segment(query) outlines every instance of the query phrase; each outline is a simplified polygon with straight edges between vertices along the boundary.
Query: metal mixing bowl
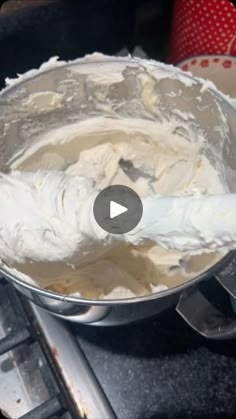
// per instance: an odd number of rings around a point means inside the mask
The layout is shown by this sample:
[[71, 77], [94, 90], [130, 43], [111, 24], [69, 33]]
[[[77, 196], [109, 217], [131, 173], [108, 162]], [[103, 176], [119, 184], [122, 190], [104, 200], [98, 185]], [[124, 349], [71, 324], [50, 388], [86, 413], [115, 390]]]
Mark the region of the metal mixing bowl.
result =
[[[19, 157], [22, 149], [28, 145], [37, 144], [42, 135], [54, 129], [100, 115], [106, 115], [114, 118], [123, 117], [150, 119], [154, 120], [162, 115], [167, 119], [173, 116], [181, 121], [182, 115], [191, 113], [193, 117], [189, 121], [189, 128], [196, 133], [202, 131], [209, 141], [204, 152], [216, 168], [223, 159], [225, 163], [225, 178], [231, 191], [236, 191], [236, 111], [227, 99], [212, 86], [204, 84], [203, 80], [197, 79], [170, 66], [165, 66], [159, 63], [137, 59], [90, 56], [89, 58], [58, 66], [44, 67], [43, 71], [30, 73], [0, 93], [0, 167], [2, 171], [8, 171], [12, 157], [18, 152]], [[219, 271], [218, 279], [225, 280], [224, 271], [226, 267], [234, 272], [234, 263], [229, 264], [235, 254], [231, 253], [222, 258], [218, 263], [188, 282], [162, 292], [130, 299], [116, 300], [88, 300], [71, 295], [64, 295], [43, 289], [23, 280], [3, 265], [0, 271], [20, 291], [32, 301], [51, 312], [63, 318], [78, 322], [105, 325], [123, 324], [152, 316], [166, 308], [178, 304], [179, 313], [187, 297], [200, 293], [196, 284]], [[29, 96], [33, 93], [45, 92], [45, 98], [48, 91], [58, 93], [58, 106], [53, 106], [48, 102], [45, 110], [40, 109], [35, 106], [29, 107]], [[152, 75], [152, 86], [147, 87], [159, 95], [158, 114], [151, 108], [149, 103], [138, 99], [142, 97], [146, 74]], [[104, 74], [109, 75], [110, 82], [106, 84]], [[217, 327], [214, 326], [213, 337], [217, 334]], [[86, 148], [87, 144], [81, 144], [81, 149]], [[183, 310], [182, 315], [187, 317], [187, 313]], [[233, 330], [224, 332], [229, 335]]]

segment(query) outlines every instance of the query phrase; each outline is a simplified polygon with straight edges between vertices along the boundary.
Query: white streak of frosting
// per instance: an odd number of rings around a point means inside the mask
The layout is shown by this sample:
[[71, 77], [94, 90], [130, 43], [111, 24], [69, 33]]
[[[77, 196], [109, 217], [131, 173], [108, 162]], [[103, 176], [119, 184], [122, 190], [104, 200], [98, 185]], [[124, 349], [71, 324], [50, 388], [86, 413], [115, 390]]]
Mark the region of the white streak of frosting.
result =
[[126, 235], [126, 239], [135, 244], [147, 239], [151, 240], [166, 249], [174, 249], [182, 252], [186, 251], [197, 252], [217, 250], [229, 251], [236, 248], [236, 220], [235, 216], [236, 200], [236, 194], [223, 194], [221, 195], [173, 197], [162, 197], [159, 195], [153, 195], [148, 197], [143, 200], [143, 215], [142, 219], [137, 227]]

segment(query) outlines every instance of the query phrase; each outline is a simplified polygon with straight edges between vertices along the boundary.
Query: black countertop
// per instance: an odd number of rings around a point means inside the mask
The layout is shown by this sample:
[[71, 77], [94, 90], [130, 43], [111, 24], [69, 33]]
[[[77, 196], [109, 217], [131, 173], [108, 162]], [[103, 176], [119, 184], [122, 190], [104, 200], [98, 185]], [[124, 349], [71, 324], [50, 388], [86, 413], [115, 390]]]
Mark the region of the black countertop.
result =
[[224, 419], [236, 417], [236, 341], [210, 341], [203, 338], [189, 328], [174, 310], [169, 310], [159, 315], [156, 319], [147, 321], [134, 325], [109, 328], [76, 325], [72, 326], [80, 344], [119, 419], [151, 419], [220, 418]]

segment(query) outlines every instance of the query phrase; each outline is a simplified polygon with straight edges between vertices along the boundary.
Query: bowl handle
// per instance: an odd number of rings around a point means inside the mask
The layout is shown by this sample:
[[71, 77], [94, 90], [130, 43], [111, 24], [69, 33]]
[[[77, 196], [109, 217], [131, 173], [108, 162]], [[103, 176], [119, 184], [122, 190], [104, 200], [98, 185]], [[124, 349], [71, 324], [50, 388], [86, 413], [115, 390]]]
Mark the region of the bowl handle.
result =
[[206, 338], [219, 340], [232, 339], [236, 339], [236, 315], [232, 316], [226, 316], [225, 313], [216, 308], [204, 295], [198, 287], [191, 287], [182, 294], [177, 305], [176, 310], [181, 316], [193, 329]]
[[[232, 312], [229, 295], [232, 299], [236, 299], [236, 251], [228, 265], [214, 275], [217, 282], [212, 279], [208, 281], [204, 281], [204, 284], [190, 287], [182, 293], [176, 308], [177, 311], [186, 322], [195, 330], [203, 336], [210, 339], [216, 339], [220, 340], [236, 338], [236, 314]], [[209, 297], [209, 293], [204, 292], [204, 287], [207, 288], [207, 282], [213, 284], [213, 291]], [[222, 286], [226, 292], [222, 291]]]
[[236, 253], [234, 250], [233, 255], [233, 256], [230, 262], [224, 269], [219, 271], [220, 272], [216, 272], [214, 276], [219, 283], [230, 295], [232, 297], [236, 300]]

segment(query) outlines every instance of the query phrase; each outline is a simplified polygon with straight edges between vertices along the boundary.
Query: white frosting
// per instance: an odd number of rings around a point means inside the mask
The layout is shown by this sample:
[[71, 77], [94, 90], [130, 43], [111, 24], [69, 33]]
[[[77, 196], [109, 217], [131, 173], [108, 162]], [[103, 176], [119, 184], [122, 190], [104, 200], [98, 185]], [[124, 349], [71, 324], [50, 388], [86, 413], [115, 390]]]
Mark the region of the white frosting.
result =
[[13, 79], [7, 78], [5, 80], [6, 86], [5, 90], [8, 90], [9, 87], [11, 87], [15, 86], [23, 81], [26, 81], [37, 75], [46, 71], [48, 71], [55, 68], [55, 67], [59, 67], [63, 66], [67, 64], [68, 63], [64, 61], [60, 61], [58, 56], [53, 56], [55, 57], [52, 57], [46, 62], [41, 65], [39, 69], [32, 69], [21, 75], [22, 74], [17, 74], [17, 77]]
[[[183, 71], [181, 69], [170, 64], [167, 65], [158, 61], [158, 70], [156, 66], [157, 61], [150, 59], [144, 59], [145, 57], [141, 58], [137, 56], [128, 55], [124, 57], [121, 50], [121, 56], [108, 56], [96, 52], [74, 60], [70, 60], [66, 61], [60, 60], [58, 56], [51, 57], [48, 61], [44, 63], [37, 69], [32, 69], [22, 74], [17, 74], [16, 78], [5, 78], [6, 87], [1, 91], [4, 92], [10, 88], [28, 80], [38, 75], [56, 68], [63, 67], [69, 64], [75, 64], [99, 62], [110, 62], [112, 70], [113, 77], [116, 77], [117, 71], [117, 63], [123, 64], [123, 68], [127, 65], [127, 61], [143, 65], [148, 69], [150, 75], [154, 74], [159, 80], [167, 78], [172, 79], [177, 79], [184, 83], [186, 86], [190, 87], [195, 84], [197, 80], [202, 83], [201, 93], [210, 88], [213, 92], [219, 93], [218, 89], [212, 81], [198, 77], [193, 78], [193, 74], [191, 72]], [[223, 98], [231, 104], [231, 98], [221, 92], [220, 93]], [[96, 77], [96, 68], [94, 74]], [[82, 71], [80, 67], [80, 72]]]
[[34, 115], [37, 113], [42, 114], [62, 107], [63, 95], [55, 92], [49, 91], [45, 91], [47, 92], [41, 92], [35, 93], [29, 96], [22, 104], [23, 107], [28, 111], [28, 115], [32, 113]]
[[[143, 199], [143, 216], [138, 226], [133, 230], [123, 236], [111, 236], [98, 226], [93, 217], [93, 204], [98, 192], [94, 187], [94, 183], [89, 178], [78, 176], [73, 176], [73, 172], [80, 171], [79, 162], [68, 169], [72, 176], [68, 176], [63, 172], [14, 172], [9, 175], [0, 174], [1, 205], [0, 210], [0, 218], [2, 223], [0, 231], [0, 250], [1, 258], [9, 264], [15, 263], [22, 264], [28, 262], [64, 262], [73, 264], [77, 267], [101, 256], [108, 250], [104, 247], [109, 246], [109, 251], [116, 240], [125, 241], [136, 245], [146, 240], [150, 240], [166, 249], [171, 249], [183, 252], [190, 251], [215, 250], [221, 248], [228, 250], [236, 247], [236, 226], [234, 210], [236, 206], [236, 194], [230, 194], [207, 196], [164, 197], [154, 194]], [[105, 155], [104, 176], [110, 184], [116, 173], [118, 165], [117, 154], [111, 155], [108, 144], [99, 146]], [[95, 162], [95, 176], [100, 183], [101, 165], [98, 153]]]
[[[146, 196], [158, 191], [164, 195], [179, 195], [193, 193], [221, 193], [225, 190], [216, 171], [202, 152], [205, 140], [202, 136], [195, 137], [195, 142], [190, 142], [175, 132], [174, 122], [163, 124], [156, 122], [127, 119], [117, 120], [100, 117], [89, 121], [83, 121], [46, 134], [38, 143], [25, 151], [11, 166], [25, 170], [46, 169], [53, 159], [60, 167], [66, 167], [66, 174], [73, 179], [79, 176], [93, 176], [98, 190], [112, 184], [123, 184], [131, 187], [142, 196], [145, 208]], [[51, 270], [44, 263], [40, 273], [36, 264], [17, 265], [19, 269], [34, 278], [39, 284], [61, 292], [78, 293], [85, 297], [104, 298], [128, 297], [154, 292], [179, 283], [192, 277], [191, 264], [194, 264], [197, 256], [191, 258], [189, 253], [176, 250], [169, 252], [150, 242], [144, 242], [138, 246], [122, 245], [99, 247], [95, 241], [97, 234], [94, 228], [90, 231], [90, 223], [92, 219], [90, 207], [90, 218], [88, 211], [80, 212], [80, 230], [83, 225], [83, 231], [92, 235], [94, 240], [84, 244], [84, 250], [80, 246], [77, 259], [69, 257], [70, 266], [66, 265], [63, 269], [56, 266]], [[136, 167], [155, 177], [157, 181], [149, 183], [148, 179], [141, 178], [133, 183], [118, 165], [120, 158], [132, 160]], [[198, 260], [198, 271], [217, 260], [217, 255], [211, 253], [205, 261]], [[82, 267], [78, 267], [82, 254], [90, 250], [90, 256], [97, 259]], [[41, 262], [48, 260], [48, 256], [42, 254]], [[71, 207], [71, 215], [75, 210], [75, 201]], [[65, 154], [71, 163], [66, 165]], [[67, 230], [67, 226], [64, 222], [64, 229]], [[83, 199], [83, 207], [87, 207]], [[98, 253], [104, 250], [104, 255]], [[78, 243], [74, 243], [74, 250]], [[55, 254], [54, 261], [58, 258]]]
[[209, 251], [222, 249], [224, 251], [228, 251], [236, 248], [236, 222], [235, 218], [236, 198], [236, 194], [224, 194], [220, 195], [200, 196], [170, 197], [162, 197], [159, 195], [155, 195], [148, 197], [143, 200], [143, 217], [137, 228], [126, 234], [126, 239], [135, 244], [139, 243], [143, 240], [151, 240], [157, 243], [164, 248], [177, 250], [182, 252], [186, 251], [197, 252], [205, 250]]
[[[153, 76], [159, 80], [176, 78], [188, 86], [195, 84], [195, 80], [183, 74], [181, 70], [175, 69], [175, 73], [170, 72], [171, 67], [160, 64], [158, 69], [154, 67], [155, 62], [132, 59], [133, 63], [145, 64], [151, 77], [143, 74], [138, 78], [141, 88], [141, 95], [137, 102], [137, 107], [141, 102], [147, 111], [156, 117], [146, 119], [132, 118], [124, 114], [122, 118], [117, 116], [109, 101], [106, 101], [107, 87], [113, 82], [122, 80], [120, 72], [127, 66], [127, 59], [115, 58], [108, 75], [90, 69], [89, 80], [101, 86], [96, 92], [98, 110], [103, 112], [105, 116], [93, 116], [86, 120], [65, 125], [39, 136], [38, 140], [32, 144], [28, 143], [11, 157], [11, 168], [33, 172], [39, 170], [63, 170], [66, 174], [64, 182], [70, 182], [69, 178], [76, 180], [78, 176], [93, 177], [96, 183], [96, 188], [100, 189], [112, 184], [123, 184], [131, 187], [143, 197], [145, 203], [148, 195], [155, 193], [164, 195], [213, 194], [220, 194], [228, 190], [224, 180], [224, 169], [219, 151], [212, 151], [214, 166], [207, 156], [209, 149], [208, 141], [203, 133], [191, 127], [191, 108], [187, 115], [177, 109], [171, 120], [162, 115], [159, 105], [160, 98], [154, 91]], [[21, 261], [10, 265], [12, 269], [18, 269], [17, 275], [23, 275], [24, 280], [34, 280], [38, 285], [63, 293], [80, 295], [86, 298], [122, 298], [154, 292], [186, 281], [213, 264], [221, 256], [213, 252], [206, 255], [192, 256], [192, 252], [185, 252], [176, 250], [168, 251], [147, 240], [136, 246], [121, 243], [114, 246], [96, 246], [96, 251], [92, 252], [93, 260], [83, 266], [78, 266], [81, 256], [87, 257], [99, 235], [100, 243], [111, 244], [110, 239], [95, 232], [94, 224], [86, 223], [88, 212], [82, 213], [80, 208], [76, 219], [70, 221], [70, 214], [75, 213], [75, 202], [71, 198], [67, 213], [69, 224], [62, 218], [64, 228], [63, 232], [68, 238], [69, 245], [60, 244], [62, 253], [54, 254], [51, 263], [47, 263], [48, 255], [43, 249], [37, 263], [27, 259], [33, 243], [29, 244]], [[153, 183], [146, 178], [141, 178], [134, 182], [123, 172], [118, 163], [121, 158], [132, 161], [135, 166], [156, 179]], [[112, 58], [97, 54], [75, 62], [108, 61]], [[19, 79], [12, 81], [11, 85], [30, 78], [38, 73], [34, 70]], [[43, 69], [49, 70], [56, 65], [65, 65], [53, 62]], [[79, 236], [73, 235], [79, 219]], [[164, 238], [162, 244], [167, 247], [172, 247]], [[51, 198], [57, 199], [58, 193], [56, 189]], [[79, 252], [74, 256], [75, 243]], [[89, 231], [87, 242], [87, 233], [81, 236], [81, 232]], [[39, 255], [41, 249], [37, 246], [36, 251]], [[37, 106], [36, 113], [40, 111], [36, 97]], [[85, 242], [84, 249], [78, 244]], [[32, 96], [27, 100], [36, 102]], [[107, 251], [103, 255], [101, 247]], [[53, 211], [59, 210], [52, 205]], [[91, 213], [91, 201], [88, 200]], [[62, 104], [59, 97], [57, 104]], [[223, 128], [216, 126], [216, 131]], [[219, 108], [219, 114], [223, 116]]]
[[9, 175], [0, 175], [1, 204], [0, 211], [1, 226], [0, 231], [0, 258], [9, 264], [15, 263], [22, 264], [28, 262], [41, 262], [48, 261], [52, 262], [81, 263], [94, 258], [94, 253], [104, 253], [103, 247], [110, 242], [108, 234], [98, 227], [91, 215], [94, 200], [96, 195], [93, 182], [86, 178], [77, 176], [73, 177], [66, 176], [63, 172], [37, 172], [33, 173], [15, 172]]

